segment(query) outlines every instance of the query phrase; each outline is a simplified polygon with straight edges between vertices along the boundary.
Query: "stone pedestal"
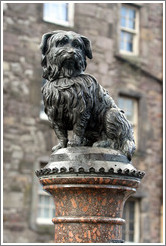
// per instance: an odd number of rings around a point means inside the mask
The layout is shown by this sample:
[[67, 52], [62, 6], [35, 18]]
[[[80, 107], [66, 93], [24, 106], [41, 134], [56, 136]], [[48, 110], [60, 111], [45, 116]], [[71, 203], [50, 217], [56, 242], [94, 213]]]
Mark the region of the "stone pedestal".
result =
[[124, 155], [120, 154], [118, 151], [102, 148], [78, 147], [80, 148], [70, 148], [58, 150], [57, 152], [52, 154], [49, 162], [44, 169], [35, 172], [36, 173], [44, 190], [48, 192], [53, 196], [55, 205], [55, 216], [52, 220], [55, 225], [55, 243], [119, 243], [123, 242], [122, 237], [122, 226], [126, 221], [122, 219], [123, 207], [125, 202], [128, 197], [136, 191], [141, 179], [144, 175], [145, 172], [137, 171]]

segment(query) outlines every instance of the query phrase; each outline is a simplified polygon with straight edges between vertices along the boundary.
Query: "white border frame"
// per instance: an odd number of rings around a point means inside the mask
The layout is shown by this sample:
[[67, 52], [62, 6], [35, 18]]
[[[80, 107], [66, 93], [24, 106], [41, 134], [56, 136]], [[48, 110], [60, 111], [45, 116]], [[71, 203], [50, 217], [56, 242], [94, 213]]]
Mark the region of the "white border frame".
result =
[[[127, 3], [135, 3], [133, 2], [140, 3], [162, 3], [163, 5], [163, 163], [165, 163], [165, 117], [164, 119], [165, 113], [165, 1], [128, 1]], [[133, 245], [165, 245], [165, 165], [163, 165], [163, 216], [163, 243], [136, 243]], [[3, 3], [18, 3], [22, 2], [31, 3], [43, 3], [46, 1], [1, 1], [1, 30], [3, 30]], [[1, 231], [1, 245], [41, 245], [41, 243], [3, 243], [3, 229]], [[1, 139], [1, 163], [3, 163], [3, 154], [2, 150], [3, 142], [3, 126], [1, 121], [1, 130], [2, 134]], [[1, 102], [2, 122], [3, 120], [3, 91], [2, 82], [1, 84]], [[3, 168], [1, 168], [1, 198], [3, 198]], [[1, 63], [3, 62], [3, 32], [1, 32], [1, 52], [2, 50], [1, 59]], [[102, 1], [102, 3], [125, 3], [127, 2], [125, 1]], [[74, 3], [88, 3], [91, 1], [71, 1]], [[1, 65], [1, 81], [3, 81], [3, 66]], [[1, 215], [3, 211], [3, 199], [1, 199]], [[78, 243], [72, 243], [72, 245], [87, 245], [87, 244], [82, 243], [76, 244]], [[3, 228], [3, 216], [1, 218], [1, 228]], [[61, 245], [58, 243], [50, 243], [49, 245]], [[62, 245], [69, 245], [71, 246], [71, 243], [67, 243], [63, 244], [62, 242]], [[101, 3], [101, 1], [95, 1], [92, 3]], [[110, 246], [110, 244], [104, 243], [102, 245], [108, 245]], [[100, 243], [95, 243], [95, 244], [96, 245], [100, 245], [102, 244]], [[48, 243], [43, 243], [42, 245], [48, 245]], [[93, 243], [89, 243], [88, 245], [93, 245], [94, 245]], [[121, 244], [117, 243], [116, 245], [123, 245], [125, 244]], [[68, 2], [70, 1], [65, 1]]]

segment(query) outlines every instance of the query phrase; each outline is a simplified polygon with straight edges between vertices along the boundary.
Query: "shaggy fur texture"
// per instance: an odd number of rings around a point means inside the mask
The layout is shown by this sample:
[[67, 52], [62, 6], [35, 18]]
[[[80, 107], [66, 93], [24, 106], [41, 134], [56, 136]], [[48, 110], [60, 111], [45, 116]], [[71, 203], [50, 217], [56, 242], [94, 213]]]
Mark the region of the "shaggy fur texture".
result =
[[126, 118], [123, 111], [118, 108], [106, 90], [97, 82], [95, 78], [88, 74], [83, 74], [86, 67], [86, 56], [90, 59], [92, 58], [92, 54], [90, 42], [87, 38], [73, 32], [57, 31], [54, 32], [43, 34], [41, 45], [42, 57], [43, 76], [47, 81], [42, 90], [45, 108], [45, 111], [59, 140], [59, 144], [52, 149], [55, 150], [66, 147], [68, 143], [68, 130], [73, 130], [74, 136], [73, 140], [69, 145], [76, 146], [89, 146], [108, 147], [122, 151], [130, 160], [135, 149], [132, 127]]

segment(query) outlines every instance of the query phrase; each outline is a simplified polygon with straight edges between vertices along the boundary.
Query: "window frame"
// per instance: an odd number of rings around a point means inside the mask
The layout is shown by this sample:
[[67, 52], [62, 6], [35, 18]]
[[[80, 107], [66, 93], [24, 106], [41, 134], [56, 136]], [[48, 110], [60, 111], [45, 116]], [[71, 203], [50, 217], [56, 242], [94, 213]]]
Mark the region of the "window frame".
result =
[[[52, 196], [48, 193], [46, 191], [42, 190], [42, 185], [39, 183], [38, 182], [37, 189], [37, 193], [36, 191], [37, 196], [36, 203], [37, 201], [36, 211], [37, 209], [36, 214], [36, 224], [41, 225], [52, 225], [52, 220], [53, 216], [50, 218], [39, 217], [38, 214], [38, 210], [40, 206], [39, 205], [39, 197], [40, 195], [49, 197], [50, 199], [50, 200], [54, 201], [53, 200]], [[39, 164], [39, 169], [40, 169], [44, 168], [47, 163], [48, 162], [43, 161], [45, 162], [41, 162], [41, 160]], [[55, 208], [54, 203], [52, 203], [52, 207], [50, 203], [49, 205], [49, 209], [52, 208], [56, 209]]]
[[[138, 199], [130, 198], [125, 204], [125, 205], [131, 202], [134, 202], [134, 235], [133, 233], [134, 237], [134, 241], [129, 241], [125, 240], [125, 243], [139, 243], [140, 237], [140, 199]], [[129, 220], [125, 219], [126, 221], [126, 225], [128, 225], [127, 223], [128, 221]], [[126, 231], [125, 234], [126, 236]]]
[[[129, 4], [128, 4], [125, 3], [120, 5], [120, 13], [119, 30], [120, 28], [119, 35], [119, 53], [125, 55], [133, 56], [137, 56], [139, 53], [139, 17], [140, 13], [139, 12], [139, 8]], [[135, 29], [132, 29], [124, 27], [121, 26], [121, 10], [122, 6], [135, 10], [136, 15], [135, 20]], [[120, 47], [121, 34], [121, 31], [128, 32], [126, 33], [132, 34], [133, 38], [133, 50], [132, 52], [124, 50], [123, 51]]]
[[[39, 188], [41, 184], [38, 185], [37, 198], [37, 212], [36, 223], [42, 225], [40, 224], [45, 225], [50, 225], [52, 224], [52, 220], [53, 216], [51, 218], [49, 217], [50, 218], [39, 217], [38, 214], [38, 210], [40, 206], [39, 203], [39, 197], [40, 195], [49, 197], [52, 201], [53, 200], [52, 196], [45, 191], [43, 191], [43, 190]], [[52, 209], [52, 207], [55, 211], [55, 207], [54, 204], [50, 205], [52, 204], [49, 204], [49, 209]]]
[[[40, 169], [45, 166], [48, 162], [49, 161], [49, 157], [47, 156], [42, 156], [38, 158], [34, 164], [33, 169], [34, 177], [32, 181], [32, 192], [31, 207], [30, 211], [32, 211], [30, 216], [29, 218], [30, 228], [38, 232], [44, 232], [42, 231], [46, 229], [44, 228], [50, 228], [48, 229], [51, 233], [53, 231], [52, 226], [52, 219], [47, 219], [47, 221], [44, 219], [37, 219], [38, 217], [38, 201], [39, 197], [38, 192], [40, 193], [39, 189], [39, 185], [41, 185], [39, 182], [39, 180], [35, 174], [35, 171]], [[49, 196], [53, 199], [51, 196], [52, 195], [47, 194], [47, 192], [43, 191], [42, 191], [44, 195]]]
[[[73, 27], [74, 25], [74, 3], [69, 2], [65, 2], [65, 3], [68, 3], [68, 21], [61, 20], [55, 19], [54, 21], [52, 20], [47, 19], [44, 15], [44, 4], [46, 3], [43, 3], [43, 21], [46, 22], [59, 25], [69, 27]], [[64, 3], [64, 2], [56, 2], [57, 3], [62, 3], [60, 4]], [[46, 2], [49, 3], [53, 3], [51, 2]]]
[[[118, 101], [119, 99], [119, 98], [132, 100], [133, 102], [133, 111], [134, 113], [133, 118], [133, 122], [130, 121], [130, 122], [132, 125], [134, 133], [134, 136], [136, 147], [138, 147], [138, 124], [139, 126], [138, 121], [138, 107], [139, 101], [138, 103], [138, 98], [136, 98], [134, 97], [121, 94], [118, 95]], [[118, 105], [119, 107], [119, 102]], [[123, 111], [123, 108], [122, 109]]]

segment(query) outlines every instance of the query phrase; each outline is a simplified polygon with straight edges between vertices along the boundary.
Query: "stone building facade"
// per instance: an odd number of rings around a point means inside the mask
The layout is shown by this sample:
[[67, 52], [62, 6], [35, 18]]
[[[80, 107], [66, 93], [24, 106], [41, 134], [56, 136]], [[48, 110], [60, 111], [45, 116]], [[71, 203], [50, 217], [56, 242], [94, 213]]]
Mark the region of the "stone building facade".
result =
[[[128, 117], [133, 121], [137, 145], [137, 150], [133, 159], [134, 166], [138, 169], [144, 170], [146, 174], [136, 194], [126, 204], [125, 213], [126, 219], [130, 220], [130, 224], [126, 225], [125, 237], [126, 241], [145, 243], [158, 243], [162, 241], [161, 235], [162, 231], [162, 173], [163, 169], [162, 162], [162, 38], [162, 28], [163, 8], [162, 3], [123, 4], [119, 3], [70, 3], [66, 6], [68, 13], [64, 23], [53, 19], [49, 20], [48, 8], [42, 3], [12, 3], [3, 3], [4, 12], [3, 25], [4, 32], [3, 55], [3, 87], [4, 91], [3, 98], [4, 105], [3, 114], [3, 127], [4, 133], [3, 146], [4, 150], [3, 155], [4, 160], [3, 171], [4, 189], [3, 193], [4, 213], [3, 221], [4, 225], [3, 232], [3, 241], [9, 243], [52, 243], [54, 236], [54, 226], [42, 217], [38, 210], [43, 209], [44, 213], [52, 210], [51, 203], [49, 208], [41, 203], [48, 200], [40, 200], [41, 191], [38, 186], [38, 180], [34, 173], [39, 167], [46, 164], [52, 148], [56, 143], [56, 138], [47, 120], [42, 117], [41, 94], [40, 90], [43, 82], [41, 75], [42, 71], [40, 64], [41, 57], [39, 46], [42, 34], [54, 30], [72, 30], [88, 37], [92, 41], [93, 61], [88, 61], [87, 72], [95, 76], [100, 83], [107, 89], [118, 105], [129, 107]], [[43, 19], [44, 13], [46, 17]]]

